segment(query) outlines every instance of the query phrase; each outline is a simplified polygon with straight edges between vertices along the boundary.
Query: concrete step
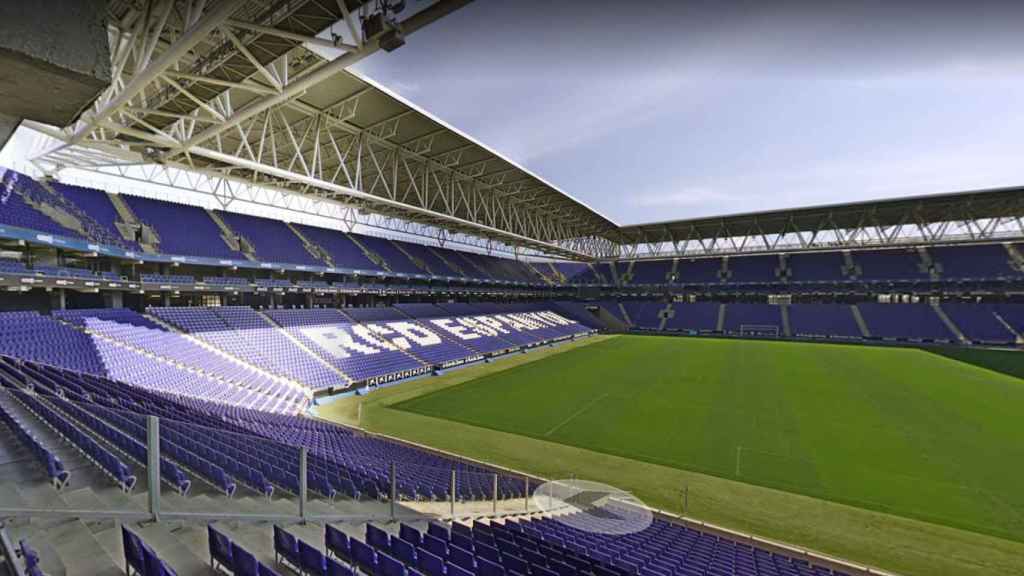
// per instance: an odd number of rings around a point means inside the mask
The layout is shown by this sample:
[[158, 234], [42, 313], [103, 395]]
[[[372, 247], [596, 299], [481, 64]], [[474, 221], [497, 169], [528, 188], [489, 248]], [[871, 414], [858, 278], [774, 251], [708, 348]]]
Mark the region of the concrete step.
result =
[[95, 537], [93, 532], [80, 520], [67, 520], [35, 535], [31, 540], [33, 544], [42, 547], [44, 542], [48, 543], [54, 553], [54, 558], [58, 559], [68, 575], [85, 574], [107, 576], [123, 574], [123, 553], [119, 556], [110, 555]]
[[195, 576], [209, 574], [205, 528], [204, 524], [190, 524], [173, 528], [168, 523], [144, 523], [129, 527], [152, 548], [160, 558], [170, 564], [177, 572], [179, 576]]

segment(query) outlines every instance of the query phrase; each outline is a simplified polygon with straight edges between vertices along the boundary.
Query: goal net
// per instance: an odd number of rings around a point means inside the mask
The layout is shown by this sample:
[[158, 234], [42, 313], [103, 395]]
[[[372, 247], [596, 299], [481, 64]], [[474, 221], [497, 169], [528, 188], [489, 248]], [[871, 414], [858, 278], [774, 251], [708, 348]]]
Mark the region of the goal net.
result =
[[740, 334], [750, 336], [773, 337], [778, 337], [780, 333], [779, 325], [748, 324], [741, 324], [740, 329]]

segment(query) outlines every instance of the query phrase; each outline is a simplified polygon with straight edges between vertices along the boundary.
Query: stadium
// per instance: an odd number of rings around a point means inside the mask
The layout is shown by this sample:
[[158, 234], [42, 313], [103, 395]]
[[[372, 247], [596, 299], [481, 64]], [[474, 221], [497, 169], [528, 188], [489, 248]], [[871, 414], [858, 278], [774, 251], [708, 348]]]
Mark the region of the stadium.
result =
[[1024, 355], [1024, 187], [919, 193], [624, 225], [356, 68], [370, 56], [386, 63], [482, 0], [64, 0], [0, 6], [0, 145], [18, 149], [21, 164], [0, 167], [0, 552], [6, 574], [438, 576], [799, 576], [1024, 574]]

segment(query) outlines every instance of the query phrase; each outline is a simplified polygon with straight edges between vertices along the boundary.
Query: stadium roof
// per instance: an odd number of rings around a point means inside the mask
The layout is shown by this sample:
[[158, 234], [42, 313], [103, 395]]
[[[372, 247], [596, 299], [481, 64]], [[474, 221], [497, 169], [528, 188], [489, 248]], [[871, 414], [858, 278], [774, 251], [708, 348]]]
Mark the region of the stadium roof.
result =
[[620, 245], [641, 245], [697, 243], [707, 252], [744, 251], [736, 239], [758, 239], [749, 250], [773, 249], [785, 236], [794, 236], [807, 248], [815, 247], [816, 241], [826, 238], [825, 247], [865, 244], [865, 235], [871, 236], [869, 244], [883, 244], [906, 240], [908, 232], [924, 241], [992, 239], [1008, 233], [1018, 237], [1024, 234], [1020, 219], [1024, 216], [1024, 186], [938, 194], [708, 217], [623, 226], [618, 229]]
[[[1022, 217], [1021, 189], [1004, 189], [621, 226], [534, 174], [367, 78], [348, 71], [350, 65], [383, 48], [395, 48], [395, 34], [364, 34], [363, 21], [382, 5], [364, 0], [293, 0], [141, 1], [114, 0], [109, 4], [113, 84], [77, 122], [58, 131], [28, 122], [61, 142], [34, 160], [56, 168], [68, 166], [124, 174], [130, 167], [145, 165], [164, 171], [179, 170], [201, 176], [225, 207], [236, 198], [354, 220], [368, 215], [466, 235], [559, 257], [583, 259], [638, 255], [644, 245], [648, 254], [681, 253], [678, 244], [698, 243], [705, 252], [743, 251], [751, 238], [761, 238], [761, 246], [779, 247], [782, 238], [796, 234], [798, 246], [811, 247], [826, 230], [839, 242], [861, 242], [872, 229], [881, 244], [914, 227], [928, 240], [959, 231], [974, 237], [988, 237], [1007, 230], [1007, 219]], [[433, 0], [388, 16], [406, 37], [466, 4], [471, 0]], [[167, 176], [165, 184], [181, 185]]]

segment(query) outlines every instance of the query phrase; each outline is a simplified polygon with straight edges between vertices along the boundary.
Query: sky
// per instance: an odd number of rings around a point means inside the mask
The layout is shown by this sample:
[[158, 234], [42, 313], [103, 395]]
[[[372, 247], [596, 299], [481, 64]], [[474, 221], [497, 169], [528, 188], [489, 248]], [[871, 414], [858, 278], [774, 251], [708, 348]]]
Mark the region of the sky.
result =
[[[916, 0], [839, 2], [631, 0], [478, 0], [408, 37], [406, 45], [391, 53], [379, 52], [356, 67], [431, 113], [519, 163], [617, 223], [626, 224], [1024, 184], [1024, 33], [1024, 2]], [[19, 133], [0, 155], [0, 164], [13, 166], [33, 149], [33, 138]], [[425, 0], [408, 0], [410, 11], [423, 7]]]
[[410, 37], [403, 48], [366, 59], [356, 68], [519, 163], [621, 224], [1024, 184], [1024, 33], [1024, 2], [747, 2], [478, 0]]

